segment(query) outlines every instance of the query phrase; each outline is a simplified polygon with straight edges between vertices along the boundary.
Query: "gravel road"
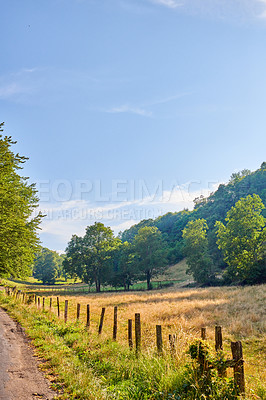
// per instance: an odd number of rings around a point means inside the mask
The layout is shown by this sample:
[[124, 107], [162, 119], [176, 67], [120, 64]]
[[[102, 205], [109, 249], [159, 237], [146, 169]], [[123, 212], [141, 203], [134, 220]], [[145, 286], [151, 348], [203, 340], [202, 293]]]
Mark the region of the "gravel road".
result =
[[20, 400], [43, 399], [50, 400], [55, 398], [55, 392], [49, 386], [49, 380], [44, 377], [44, 374], [38, 368], [39, 361], [33, 354], [32, 348], [30, 346], [30, 342], [20, 325], [10, 318], [6, 312], [0, 308], [0, 400]]

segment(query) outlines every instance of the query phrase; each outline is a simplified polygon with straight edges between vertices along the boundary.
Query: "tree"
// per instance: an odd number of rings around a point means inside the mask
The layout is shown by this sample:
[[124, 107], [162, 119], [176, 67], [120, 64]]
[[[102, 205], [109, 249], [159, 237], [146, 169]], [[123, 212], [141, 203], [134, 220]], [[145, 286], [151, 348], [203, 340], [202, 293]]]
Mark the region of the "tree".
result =
[[187, 273], [192, 274], [196, 282], [203, 284], [207, 284], [211, 283], [214, 279], [214, 268], [212, 260], [209, 254], [208, 248], [208, 244], [207, 233], [208, 227], [207, 223], [205, 219], [197, 219], [197, 220], [189, 222], [186, 226], [183, 231], [183, 237], [185, 241], [184, 252], [187, 257], [187, 261], [188, 267]]
[[[37, 233], [42, 216], [39, 212], [38, 216], [32, 217], [32, 213], [38, 205], [37, 191], [34, 184], [29, 184], [27, 178], [20, 176], [17, 171], [21, 169], [27, 158], [13, 153], [11, 148], [16, 142], [12, 141], [11, 137], [4, 137], [0, 133], [0, 276], [24, 277], [31, 273], [31, 267], [34, 257], [39, 245], [39, 239]], [[3, 132], [3, 123], [0, 123], [0, 132]]]
[[243, 169], [243, 170], [236, 173], [232, 173], [231, 177], [230, 178], [229, 183], [236, 183], [243, 179], [245, 177], [251, 174], [251, 171], [247, 169]]
[[134, 262], [135, 256], [133, 250], [133, 245], [128, 242], [121, 242], [114, 252], [112, 252], [111, 256], [113, 267], [112, 273], [108, 279], [108, 283], [115, 287], [122, 286], [124, 287], [124, 290], [129, 290], [130, 285], [132, 285], [138, 278], [138, 271], [136, 267], [136, 263]]
[[147, 289], [150, 290], [151, 288], [151, 280], [152, 278], [165, 270], [167, 266], [167, 251], [166, 246], [161, 233], [156, 227], [142, 227], [138, 232], [134, 239], [134, 249], [136, 264], [140, 272], [145, 276], [147, 283]]
[[110, 227], [105, 227], [104, 224], [96, 222], [94, 225], [87, 227], [85, 235], [83, 238], [77, 236], [73, 236], [66, 250], [66, 257], [63, 263], [67, 272], [75, 274], [81, 278], [87, 283], [91, 283], [94, 282], [96, 286], [96, 292], [100, 292], [101, 284], [107, 281], [112, 267], [111, 258], [112, 251], [118, 246], [119, 239], [115, 238]]
[[250, 283], [258, 281], [258, 274], [265, 277], [265, 267], [266, 269], [265, 256], [266, 230], [265, 223], [266, 219], [262, 216], [262, 211], [265, 207], [258, 195], [253, 194], [239, 200], [228, 212], [225, 220], [226, 225], [219, 221], [217, 221], [216, 225], [218, 229], [217, 234], [217, 242], [218, 246], [222, 251], [228, 267], [226, 275], [231, 281], [248, 282]]
[[36, 256], [34, 262], [34, 266], [33, 273], [36, 278], [43, 281], [44, 284], [54, 284], [57, 277], [59, 277], [61, 272], [62, 259], [58, 253], [47, 248], [42, 248], [40, 252]]
[[84, 263], [83, 252], [83, 238], [76, 235], [73, 235], [67, 246], [65, 256], [63, 262], [63, 267], [66, 273], [67, 274], [74, 279], [79, 278], [83, 281], [85, 281], [85, 271], [86, 267]]
[[96, 292], [100, 292], [101, 284], [106, 281], [111, 268], [111, 252], [117, 247], [118, 243], [118, 239], [115, 238], [113, 232], [110, 227], [105, 227], [104, 224], [96, 222], [94, 225], [87, 227], [85, 235], [83, 239], [83, 254], [84, 264], [86, 265], [85, 274], [85, 281], [92, 279], [96, 286]]

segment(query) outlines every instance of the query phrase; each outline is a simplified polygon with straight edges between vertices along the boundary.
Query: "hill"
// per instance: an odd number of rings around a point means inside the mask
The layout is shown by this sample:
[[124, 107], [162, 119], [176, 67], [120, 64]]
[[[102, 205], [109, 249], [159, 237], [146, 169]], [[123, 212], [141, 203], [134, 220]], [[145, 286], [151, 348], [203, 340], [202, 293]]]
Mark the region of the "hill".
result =
[[[145, 226], [155, 226], [162, 232], [169, 248], [168, 255], [169, 264], [175, 264], [184, 258], [182, 231], [188, 222], [201, 218], [206, 220], [209, 227], [208, 237], [210, 245], [212, 256], [215, 263], [219, 268], [225, 267], [221, 253], [216, 244], [216, 237], [214, 227], [216, 221], [224, 222], [227, 213], [237, 201], [246, 196], [255, 194], [259, 195], [266, 206], [266, 162], [263, 162], [258, 170], [252, 172], [246, 169], [232, 174], [228, 183], [219, 185], [219, 188], [208, 197], [201, 197], [194, 199], [194, 209], [190, 211], [186, 209], [178, 212], [170, 212], [153, 220], [153, 219], [144, 220], [124, 231], [121, 236], [123, 241], [132, 242], [139, 229]], [[266, 215], [264, 209], [264, 216]]]

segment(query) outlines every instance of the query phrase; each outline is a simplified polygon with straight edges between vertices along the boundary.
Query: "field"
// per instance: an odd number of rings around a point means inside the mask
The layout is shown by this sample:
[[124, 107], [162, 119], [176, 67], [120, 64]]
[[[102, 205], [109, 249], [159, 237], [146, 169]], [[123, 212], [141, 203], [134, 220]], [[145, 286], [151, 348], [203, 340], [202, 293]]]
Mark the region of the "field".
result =
[[[260, 286], [211, 288], [197, 289], [183, 289], [175, 287], [153, 292], [112, 293], [92, 294], [81, 296], [60, 296], [61, 312], [61, 319], [63, 319], [65, 298], [69, 300], [69, 308], [68, 323], [76, 321], [76, 306], [78, 302], [81, 306], [80, 323], [72, 326], [84, 326], [86, 318], [86, 305], [90, 304], [91, 318], [90, 332], [94, 338], [90, 344], [104, 364], [108, 358], [108, 363], [118, 364], [116, 359], [118, 348], [114, 349], [110, 343], [112, 337], [113, 317], [113, 307], [118, 306], [118, 323], [117, 344], [123, 353], [127, 347], [127, 329], [128, 319], [134, 319], [135, 313], [140, 313], [142, 328], [142, 352], [148, 356], [154, 354], [156, 342], [155, 329], [156, 324], [162, 325], [163, 339], [165, 354], [169, 352], [168, 335], [173, 333], [177, 335], [176, 350], [176, 363], [183, 366], [187, 360], [187, 348], [193, 339], [200, 336], [201, 327], [207, 327], [207, 339], [212, 348], [214, 347], [214, 325], [221, 325], [223, 330], [224, 349], [230, 359], [230, 341], [242, 340], [243, 348], [247, 394], [247, 398], [254, 399], [265, 399], [265, 388], [263, 383], [266, 377], [265, 348], [265, 323], [266, 319], [265, 306], [265, 285]], [[96, 336], [102, 307], [106, 308], [105, 316], [101, 338]], [[29, 321], [22, 311], [16, 313], [14, 306], [12, 313], [31, 330]], [[56, 315], [56, 297], [52, 297], [52, 314]], [[44, 315], [43, 311], [37, 311], [34, 303], [30, 308], [32, 312]], [[77, 333], [71, 347], [79, 347]], [[102, 375], [105, 380], [109, 380], [109, 375], [103, 371]], [[45, 309], [48, 310], [48, 299], [45, 299]], [[118, 397], [117, 393], [115, 398], [130, 398], [122, 395]], [[95, 398], [101, 398], [100, 394], [94, 394]], [[56, 374], [61, 375], [54, 366]], [[49, 358], [43, 349], [45, 358]], [[165, 397], [157, 398], [179, 398], [177, 397]], [[139, 397], [145, 399], [156, 397]], [[47, 310], [47, 318], [51, 318]], [[98, 372], [93, 371], [98, 377]], [[36, 329], [32, 336], [36, 335]], [[229, 371], [229, 377], [233, 374]]]
[[[24, 281], [16, 279], [8, 280], [2, 278], [2, 284], [12, 287], [16, 286], [19, 289], [27, 288], [27, 290], [31, 290], [35, 292], [39, 290], [45, 290], [52, 293], [54, 291], [63, 292], [67, 292], [67, 294], [74, 291], [78, 293], [83, 293], [95, 292], [95, 285], [90, 286], [84, 283], [83, 284], [79, 278], [75, 280], [70, 278], [66, 281], [61, 278], [57, 279], [54, 285], [43, 285], [42, 282], [33, 277], [29, 277]], [[186, 275], [187, 265], [185, 259], [176, 264], [169, 266], [167, 270], [162, 274], [153, 279], [152, 284], [153, 289], [156, 289], [164, 287], [168, 287], [174, 284], [177, 286], [183, 286], [193, 281], [191, 275]], [[134, 283], [130, 288], [131, 291], [144, 291], [147, 289], [147, 285], [146, 281]], [[102, 285], [102, 291], [124, 291], [124, 287], [120, 287], [116, 288]]]

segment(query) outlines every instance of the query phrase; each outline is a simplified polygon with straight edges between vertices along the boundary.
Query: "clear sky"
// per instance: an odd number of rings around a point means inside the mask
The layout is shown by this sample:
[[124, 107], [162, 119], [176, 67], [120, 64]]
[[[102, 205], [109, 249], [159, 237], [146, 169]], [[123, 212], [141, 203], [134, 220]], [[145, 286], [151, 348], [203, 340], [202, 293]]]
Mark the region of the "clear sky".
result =
[[30, 158], [22, 172], [36, 183], [39, 191], [40, 207], [47, 215], [42, 224], [41, 238], [43, 245], [55, 250], [64, 250], [72, 234], [84, 235], [85, 227], [98, 220], [111, 227], [117, 233], [144, 218], [154, 218], [169, 211], [176, 211], [193, 206], [193, 199], [201, 194], [208, 195], [219, 183], [228, 181], [232, 172], [247, 168], [255, 171], [265, 160], [266, 135], [266, 0], [7, 0], [2, 0], [0, 32], [0, 120], [5, 122], [5, 132], [19, 142], [13, 150]]

